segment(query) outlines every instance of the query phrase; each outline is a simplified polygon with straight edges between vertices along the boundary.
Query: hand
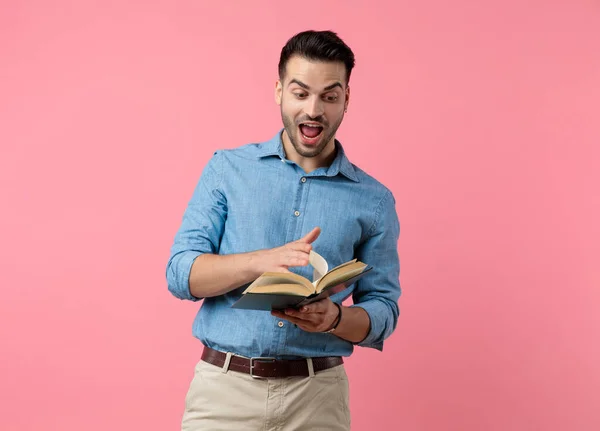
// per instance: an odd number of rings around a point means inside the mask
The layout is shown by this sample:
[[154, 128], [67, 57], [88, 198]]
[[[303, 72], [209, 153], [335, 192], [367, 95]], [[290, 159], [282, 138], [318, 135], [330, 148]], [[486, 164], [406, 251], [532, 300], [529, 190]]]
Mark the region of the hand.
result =
[[265, 272], [292, 272], [287, 268], [298, 266], [306, 266], [309, 262], [309, 254], [312, 249], [312, 244], [318, 237], [320, 233], [320, 228], [316, 227], [301, 239], [300, 239], [272, 249], [262, 250], [255, 252], [257, 273], [261, 274]]
[[296, 325], [305, 331], [310, 332], [323, 332], [332, 328], [338, 317], [341, 310], [332, 302], [330, 298], [326, 298], [307, 305], [298, 310], [292, 309], [287, 309], [283, 311], [272, 310], [271, 314], [279, 318], [284, 319]]

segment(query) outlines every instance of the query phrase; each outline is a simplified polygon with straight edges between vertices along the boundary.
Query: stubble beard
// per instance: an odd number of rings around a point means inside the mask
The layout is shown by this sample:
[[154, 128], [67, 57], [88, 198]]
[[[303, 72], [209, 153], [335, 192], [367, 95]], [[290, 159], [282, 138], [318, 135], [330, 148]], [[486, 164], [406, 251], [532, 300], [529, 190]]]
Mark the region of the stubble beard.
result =
[[282, 122], [287, 135], [295, 151], [302, 157], [318, 157], [334, 137], [343, 119], [343, 114], [337, 122], [330, 127], [330, 126], [325, 123], [321, 123], [325, 126], [322, 132], [323, 134], [319, 143], [315, 148], [307, 149], [300, 144], [300, 137], [296, 134], [300, 133], [298, 125], [291, 117], [285, 115], [281, 109]]

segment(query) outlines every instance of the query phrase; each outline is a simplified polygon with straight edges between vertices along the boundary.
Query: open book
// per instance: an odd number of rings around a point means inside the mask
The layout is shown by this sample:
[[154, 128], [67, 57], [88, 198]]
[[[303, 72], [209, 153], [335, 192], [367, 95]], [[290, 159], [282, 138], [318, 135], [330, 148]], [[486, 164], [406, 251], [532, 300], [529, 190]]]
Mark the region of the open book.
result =
[[313, 268], [313, 281], [294, 273], [288, 273], [268, 272], [264, 273], [245, 289], [240, 299], [232, 305], [233, 308], [263, 310], [294, 308], [319, 300], [339, 292], [354, 283], [373, 268], [355, 259], [329, 270], [326, 260], [315, 251], [311, 251], [309, 255], [309, 263]]

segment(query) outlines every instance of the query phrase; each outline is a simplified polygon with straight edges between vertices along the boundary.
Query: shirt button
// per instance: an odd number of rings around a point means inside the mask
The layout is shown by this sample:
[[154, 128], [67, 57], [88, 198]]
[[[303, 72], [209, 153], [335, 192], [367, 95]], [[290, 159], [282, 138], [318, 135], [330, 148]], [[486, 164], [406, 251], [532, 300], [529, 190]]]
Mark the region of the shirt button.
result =
[[294, 214], [296, 217], [300, 215], [300, 212], [299, 211], [295, 211]]
[[279, 321], [277, 325], [281, 328], [282, 327], [284, 326], [284, 323], [281, 321]]
[[304, 177], [302, 177], [301, 180], [302, 183], [305, 183], [306, 182], [306, 178]]

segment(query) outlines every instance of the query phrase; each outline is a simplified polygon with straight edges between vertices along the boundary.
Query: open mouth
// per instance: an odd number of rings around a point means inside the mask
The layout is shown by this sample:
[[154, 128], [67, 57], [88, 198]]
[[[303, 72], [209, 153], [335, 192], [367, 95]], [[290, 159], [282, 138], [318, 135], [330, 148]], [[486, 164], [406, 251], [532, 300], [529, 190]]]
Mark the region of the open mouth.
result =
[[317, 142], [320, 137], [323, 131], [323, 126], [319, 124], [315, 123], [301, 123], [299, 126], [300, 133], [304, 141], [308, 144], [313, 144]]

